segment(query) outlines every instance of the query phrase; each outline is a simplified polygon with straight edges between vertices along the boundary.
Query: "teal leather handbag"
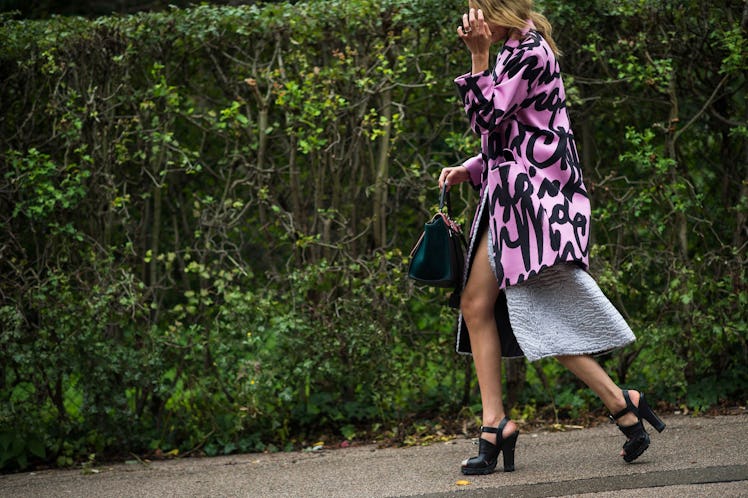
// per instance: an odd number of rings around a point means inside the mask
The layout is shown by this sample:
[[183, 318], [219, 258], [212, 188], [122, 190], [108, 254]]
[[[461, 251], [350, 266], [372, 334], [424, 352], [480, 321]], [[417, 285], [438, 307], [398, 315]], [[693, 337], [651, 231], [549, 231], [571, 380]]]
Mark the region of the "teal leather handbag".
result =
[[[453, 287], [455, 291], [450, 299], [450, 305], [456, 308], [459, 304], [459, 296], [461, 288], [465, 263], [465, 253], [466, 243], [461, 227], [450, 218], [451, 205], [446, 185], [440, 192], [439, 210], [429, 222], [425, 223], [423, 232], [411, 252], [408, 271], [408, 276], [419, 284], [440, 287]], [[445, 204], [447, 209], [444, 213]]]

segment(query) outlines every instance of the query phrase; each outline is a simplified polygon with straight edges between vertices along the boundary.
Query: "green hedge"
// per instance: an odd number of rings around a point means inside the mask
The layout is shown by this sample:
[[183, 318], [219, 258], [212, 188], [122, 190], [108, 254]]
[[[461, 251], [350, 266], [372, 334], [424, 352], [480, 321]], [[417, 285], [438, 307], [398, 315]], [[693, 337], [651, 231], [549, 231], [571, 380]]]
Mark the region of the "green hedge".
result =
[[[435, 177], [442, 166], [456, 163], [476, 150], [451, 80], [466, 69], [466, 52], [453, 32], [464, 2], [428, 0], [325, 0], [235, 7], [202, 6], [160, 13], [93, 19], [57, 17], [47, 21], [22, 21], [0, 16], [0, 218], [0, 469], [13, 470], [41, 461], [69, 465], [99, 455], [173, 451], [209, 454], [299, 448], [325, 432], [348, 438], [390, 430], [410, 419], [453, 415], [479, 404], [468, 361], [453, 354], [453, 316], [440, 292], [416, 288], [403, 277], [409, 248], [436, 202]], [[723, 401], [745, 401], [748, 381], [746, 241], [748, 141], [745, 98], [746, 32], [740, 26], [741, 2], [696, 3], [542, 1], [553, 20], [564, 57], [569, 102], [595, 210], [593, 272], [643, 340], [601, 361], [620, 381], [645, 387], [654, 397], [700, 410]], [[517, 416], [576, 416], [598, 404], [551, 360], [526, 372], [521, 364], [510, 388]], [[475, 202], [473, 191], [463, 187], [456, 202], [467, 222]]]

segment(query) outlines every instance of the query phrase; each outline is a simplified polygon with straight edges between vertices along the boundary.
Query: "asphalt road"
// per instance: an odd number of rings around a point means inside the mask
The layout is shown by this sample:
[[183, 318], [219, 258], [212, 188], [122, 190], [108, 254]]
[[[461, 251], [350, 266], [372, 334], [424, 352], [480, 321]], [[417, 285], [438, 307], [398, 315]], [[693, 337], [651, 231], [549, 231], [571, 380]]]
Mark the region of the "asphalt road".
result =
[[522, 433], [517, 441], [516, 472], [466, 477], [459, 472], [460, 461], [478, 450], [472, 441], [464, 438], [418, 447], [379, 449], [373, 445], [312, 452], [237, 455], [209, 458], [188, 458], [139, 464], [118, 464], [99, 467], [89, 474], [80, 470], [52, 470], [0, 476], [0, 497], [359, 497], [413, 496], [432, 497], [498, 497], [602, 496], [620, 498], [645, 496], [668, 497], [719, 497], [748, 496], [748, 414], [708, 417], [672, 416], [663, 418], [669, 426], [662, 434], [651, 431], [652, 443], [648, 451], [633, 464], [627, 464], [617, 455], [624, 438], [612, 424], [582, 430]]

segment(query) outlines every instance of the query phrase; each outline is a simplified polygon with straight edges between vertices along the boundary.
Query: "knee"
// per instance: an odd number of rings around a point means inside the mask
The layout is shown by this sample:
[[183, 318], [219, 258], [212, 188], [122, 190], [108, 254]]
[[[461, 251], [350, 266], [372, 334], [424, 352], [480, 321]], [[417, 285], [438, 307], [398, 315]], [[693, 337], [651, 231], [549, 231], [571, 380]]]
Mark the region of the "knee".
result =
[[466, 288], [461, 297], [460, 309], [469, 328], [471, 323], [479, 322], [494, 319], [494, 304], [486, 295], [470, 292]]

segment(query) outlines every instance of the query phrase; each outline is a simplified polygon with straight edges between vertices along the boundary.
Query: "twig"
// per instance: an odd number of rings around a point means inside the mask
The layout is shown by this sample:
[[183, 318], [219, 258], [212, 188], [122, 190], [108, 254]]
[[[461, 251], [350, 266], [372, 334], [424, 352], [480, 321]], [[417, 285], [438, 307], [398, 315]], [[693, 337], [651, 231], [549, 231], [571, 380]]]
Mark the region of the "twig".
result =
[[130, 455], [142, 465], [146, 467], [148, 467], [150, 464], [147, 462], [143, 460], [137, 455], [131, 452], [129, 452]]
[[705, 113], [716, 97], [719, 91], [729, 78], [729, 75], [725, 75], [715, 88], [713, 92], [702, 108], [694, 115], [688, 123], [681, 128], [674, 134], [672, 143], [674, 148], [675, 141], [676, 142], [682, 133], [692, 125]]

